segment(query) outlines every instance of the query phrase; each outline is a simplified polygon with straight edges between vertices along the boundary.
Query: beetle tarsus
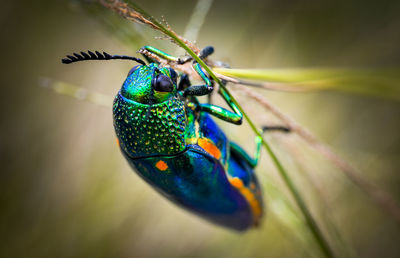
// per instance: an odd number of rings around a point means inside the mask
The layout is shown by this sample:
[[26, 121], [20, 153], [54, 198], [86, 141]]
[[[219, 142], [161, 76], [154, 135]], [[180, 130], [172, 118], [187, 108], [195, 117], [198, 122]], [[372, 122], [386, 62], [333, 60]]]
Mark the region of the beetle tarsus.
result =
[[211, 46], [206, 46], [206, 47], [202, 49], [199, 55], [199, 57], [200, 59], [204, 59], [208, 57], [210, 55], [214, 53], [214, 48]]
[[285, 133], [290, 133], [292, 131], [290, 127], [280, 126], [263, 126], [262, 128], [263, 134], [264, 132], [273, 131], [277, 131]]

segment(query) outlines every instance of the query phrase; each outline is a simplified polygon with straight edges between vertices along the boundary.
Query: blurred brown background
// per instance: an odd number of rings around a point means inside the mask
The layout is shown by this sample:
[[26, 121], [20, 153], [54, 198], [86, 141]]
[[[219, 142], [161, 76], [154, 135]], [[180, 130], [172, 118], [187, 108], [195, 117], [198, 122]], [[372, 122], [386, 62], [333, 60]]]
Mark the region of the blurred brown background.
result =
[[[256, 170], [263, 185], [268, 213], [261, 228], [239, 234], [212, 225], [174, 206], [155, 192], [131, 171], [115, 144], [111, 110], [51, 92], [38, 86], [38, 78], [46, 77], [67, 82], [112, 96], [117, 92], [131, 66], [128, 62], [89, 62], [66, 66], [59, 61], [64, 55], [81, 50], [102, 50], [115, 54], [135, 55], [136, 50], [147, 43], [174, 53], [174, 46], [168, 42], [154, 39], [157, 34], [140, 25], [132, 25], [131, 44], [124, 44], [92, 17], [81, 10], [74, 1], [15, 1], [2, 3], [0, 8], [1, 40], [1, 102], [0, 257], [312, 257], [320, 254], [294, 205], [286, 206], [292, 202], [266, 153], [262, 154], [263, 162]], [[215, 0], [201, 29], [197, 43], [201, 47], [211, 44], [217, 49], [213, 59], [225, 61], [238, 68], [341, 67], [400, 67], [400, 1], [221, 1]], [[304, 125], [331, 146], [370, 180], [399, 200], [400, 130], [400, 103], [392, 100], [334, 92], [294, 93], [259, 91], [280, 108]], [[268, 138], [303, 194], [338, 254], [359, 257], [399, 257], [400, 227], [387, 213], [375, 205], [338, 170], [296, 137], [273, 135]], [[139, 5], [158, 18], [163, 15], [176, 32], [183, 33], [195, 5], [194, 1], [137, 1]], [[238, 127], [220, 122], [223, 128], [249, 151], [253, 150], [253, 135], [246, 125]], [[251, 100], [235, 92], [237, 97], [251, 117], [260, 125], [275, 121]], [[331, 224], [335, 226], [346, 245], [341, 244]]]

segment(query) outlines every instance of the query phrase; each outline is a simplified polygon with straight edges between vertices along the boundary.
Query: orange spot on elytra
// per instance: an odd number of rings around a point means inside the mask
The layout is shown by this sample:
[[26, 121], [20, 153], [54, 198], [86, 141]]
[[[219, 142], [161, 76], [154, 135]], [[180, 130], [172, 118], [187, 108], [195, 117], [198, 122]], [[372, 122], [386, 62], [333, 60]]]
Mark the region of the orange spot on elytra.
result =
[[[240, 178], [236, 177], [234, 177], [229, 179], [230, 184], [238, 190], [241, 194], [247, 201], [250, 206], [251, 209], [254, 216], [254, 225], [257, 225], [259, 221], [262, 214], [262, 208], [260, 203], [257, 199], [253, 192], [243, 184], [243, 182]], [[253, 181], [250, 185], [251, 189], [256, 187]]]
[[199, 138], [198, 141], [198, 145], [211, 155], [217, 159], [218, 159], [221, 157], [221, 153], [220, 151], [211, 141], [206, 138]]
[[120, 145], [119, 140], [120, 139], [116, 138], [116, 142], [119, 147]]
[[253, 193], [248, 189], [247, 188], [243, 188], [241, 191], [242, 195], [251, 203], [251, 201], [255, 199], [255, 197]]
[[252, 208], [253, 212], [256, 217], [260, 217], [262, 214], [261, 206], [260, 206], [259, 202], [255, 199], [251, 201], [250, 204]]
[[232, 184], [235, 188], [239, 189], [243, 187], [243, 183], [241, 179], [237, 177], [235, 177], [231, 179], [230, 180], [231, 186]]
[[156, 163], [156, 166], [159, 170], [164, 171], [169, 168], [168, 167], [168, 166], [164, 161], [160, 160]]

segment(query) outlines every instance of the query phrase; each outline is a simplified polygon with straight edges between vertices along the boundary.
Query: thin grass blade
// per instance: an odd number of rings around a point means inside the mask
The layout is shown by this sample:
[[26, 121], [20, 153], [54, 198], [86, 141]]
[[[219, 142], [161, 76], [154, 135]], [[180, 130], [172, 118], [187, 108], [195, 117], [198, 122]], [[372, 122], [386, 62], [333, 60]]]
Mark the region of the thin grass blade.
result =
[[316, 91], [325, 90], [330, 90], [387, 98], [400, 101], [400, 68], [366, 68], [362, 69], [350, 68], [326, 68], [292, 69], [240, 69], [212, 68], [217, 73], [236, 78], [274, 83], [275, 88], [279, 90], [279, 83], [285, 86], [289, 86], [293, 88]]

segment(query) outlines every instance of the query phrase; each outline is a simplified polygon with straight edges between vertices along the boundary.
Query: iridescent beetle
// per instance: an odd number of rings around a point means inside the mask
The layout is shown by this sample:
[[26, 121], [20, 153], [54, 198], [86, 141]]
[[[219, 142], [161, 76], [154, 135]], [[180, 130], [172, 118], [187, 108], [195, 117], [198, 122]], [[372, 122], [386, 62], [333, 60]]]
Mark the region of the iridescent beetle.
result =
[[[87, 53], [75, 54], [61, 61], [66, 64], [78, 61], [91, 60], [130, 59], [141, 64], [132, 68], [114, 100], [113, 109], [114, 126], [121, 151], [133, 169], [147, 182], [168, 199], [190, 211], [216, 224], [242, 231], [259, 224], [263, 211], [263, 203], [260, 187], [253, 169], [257, 164], [260, 153], [261, 138], [256, 138], [256, 152], [253, 160], [241, 147], [229, 140], [208, 114], [234, 124], [242, 124], [242, 114], [222, 88], [219, 92], [234, 113], [216, 105], [199, 103], [196, 97], [209, 94], [213, 89], [213, 83], [206, 75], [198, 63], [193, 62], [193, 68], [204, 81], [205, 85], [191, 85], [187, 75], [183, 74], [177, 84], [177, 73], [171, 68], [159, 66], [157, 62], [147, 57], [148, 65], [142, 60], [134, 57], [87, 52]], [[191, 59], [182, 60], [146, 45], [143, 49], [160, 57], [180, 64], [191, 61]], [[214, 52], [212, 47], [205, 47], [198, 56], [203, 59]], [[288, 130], [280, 127], [265, 127], [264, 130]]]

